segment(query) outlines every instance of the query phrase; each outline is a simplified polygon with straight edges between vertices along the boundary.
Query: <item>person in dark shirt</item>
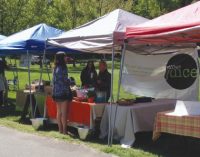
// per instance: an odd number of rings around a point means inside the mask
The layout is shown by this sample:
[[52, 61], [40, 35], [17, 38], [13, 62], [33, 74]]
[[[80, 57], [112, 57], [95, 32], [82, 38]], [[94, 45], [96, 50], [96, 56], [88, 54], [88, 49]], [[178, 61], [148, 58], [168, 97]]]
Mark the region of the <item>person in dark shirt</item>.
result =
[[110, 97], [111, 81], [111, 75], [108, 71], [107, 69], [107, 65], [105, 61], [100, 61], [99, 64], [99, 73], [97, 79], [97, 84], [96, 86], [97, 90], [101, 91], [106, 92], [106, 101], [108, 101]]
[[3, 74], [5, 77], [5, 70], [7, 67], [7, 63], [5, 59], [5, 57], [1, 57], [3, 58], [0, 58], [0, 74]]
[[97, 73], [95, 69], [95, 67], [93, 61], [88, 61], [87, 66], [82, 70], [80, 78], [81, 78], [82, 86], [85, 87], [94, 87], [96, 85], [97, 77]]
[[[3, 103], [7, 102], [6, 101], [5, 99], [7, 99], [7, 83], [5, 75], [5, 69], [7, 68], [7, 64], [5, 58], [6, 57], [2, 57], [1, 59], [0, 57], [0, 106], [4, 104]], [[5, 93], [5, 98], [4, 95], [4, 91]]]

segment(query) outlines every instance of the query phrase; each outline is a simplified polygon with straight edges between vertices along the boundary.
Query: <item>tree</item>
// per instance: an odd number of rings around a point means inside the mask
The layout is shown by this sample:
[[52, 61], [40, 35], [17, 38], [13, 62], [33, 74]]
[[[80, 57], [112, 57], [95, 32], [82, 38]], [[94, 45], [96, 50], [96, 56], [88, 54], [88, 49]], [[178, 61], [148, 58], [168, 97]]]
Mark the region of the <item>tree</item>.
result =
[[17, 30], [18, 32], [18, 28], [22, 26], [19, 24], [22, 19], [21, 18], [24, 9], [25, 3], [26, 5], [26, 0], [0, 0], [1, 5], [0, 6], [0, 14], [1, 12], [0, 19], [0, 33], [2, 34], [9, 35], [11, 33], [15, 32]]
[[40, 23], [45, 23], [60, 29], [67, 30], [74, 28], [88, 22], [109, 12], [115, 9], [120, 8], [151, 19], [184, 6], [190, 4], [196, 0], [83, 0], [22, 0], [0, 0], [0, 34], [8, 35], [33, 26]]

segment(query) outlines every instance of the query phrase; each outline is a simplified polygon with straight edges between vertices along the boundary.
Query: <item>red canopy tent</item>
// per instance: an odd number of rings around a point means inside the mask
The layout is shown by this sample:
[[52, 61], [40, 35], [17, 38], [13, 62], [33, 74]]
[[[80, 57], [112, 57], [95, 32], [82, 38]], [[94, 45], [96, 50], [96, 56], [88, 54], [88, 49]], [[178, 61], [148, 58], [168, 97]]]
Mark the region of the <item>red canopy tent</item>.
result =
[[192, 42], [200, 42], [200, 1], [198, 2], [197, 2], [182, 8], [161, 16], [159, 17], [139, 25], [131, 27], [127, 27], [126, 32], [126, 38], [128, 39], [128, 43], [131, 44], [137, 45], [146, 44], [169, 44], [173, 43]]
[[[124, 44], [122, 54], [121, 65], [120, 67], [119, 88], [121, 83], [124, 88], [124, 90], [133, 94], [157, 98], [165, 98], [185, 100], [198, 100], [198, 93], [199, 83], [197, 78], [194, 83], [187, 88], [183, 89], [178, 89], [170, 85], [165, 77], [167, 72], [168, 68], [175, 66], [173, 70], [177, 70], [183, 71], [184, 69], [181, 62], [186, 63], [188, 62], [184, 59], [176, 63], [178, 64], [170, 63], [168, 64], [171, 66], [167, 66], [170, 59], [177, 55], [183, 54], [187, 54], [195, 60], [195, 63], [197, 63], [197, 58], [196, 43], [200, 41], [200, 1], [190, 5], [164, 15], [136, 26], [130, 26], [126, 28], [126, 33], [124, 37], [122, 33], [114, 32], [114, 42], [119, 43], [123, 42]], [[180, 79], [185, 78], [179, 76], [171, 77], [172, 81], [178, 81], [174, 84], [181, 84]], [[115, 120], [117, 111], [115, 111], [114, 122]], [[199, 72], [199, 66], [196, 71]], [[118, 94], [119, 95], [119, 89]]]

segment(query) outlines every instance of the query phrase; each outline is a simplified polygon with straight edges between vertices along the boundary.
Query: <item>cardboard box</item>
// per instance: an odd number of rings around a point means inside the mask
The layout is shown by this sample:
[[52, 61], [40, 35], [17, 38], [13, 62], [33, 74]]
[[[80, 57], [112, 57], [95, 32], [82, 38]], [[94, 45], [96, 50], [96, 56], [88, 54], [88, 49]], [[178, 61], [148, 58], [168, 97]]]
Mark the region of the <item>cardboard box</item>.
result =
[[45, 94], [48, 96], [52, 96], [53, 92], [52, 90], [52, 86], [45, 86], [44, 89]]
[[26, 101], [27, 94], [23, 92], [25, 91], [21, 90], [18, 90], [16, 94], [16, 106], [17, 106], [21, 109], [23, 109], [24, 106]]

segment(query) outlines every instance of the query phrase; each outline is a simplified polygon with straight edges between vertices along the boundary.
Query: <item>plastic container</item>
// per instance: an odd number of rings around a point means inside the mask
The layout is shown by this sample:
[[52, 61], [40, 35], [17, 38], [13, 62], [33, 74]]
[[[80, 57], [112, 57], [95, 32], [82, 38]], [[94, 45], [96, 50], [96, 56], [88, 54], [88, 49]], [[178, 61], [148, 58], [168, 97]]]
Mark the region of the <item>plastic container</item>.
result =
[[35, 130], [38, 130], [44, 128], [45, 122], [48, 120], [45, 118], [33, 118], [35, 119], [31, 119], [32, 125]]
[[89, 133], [89, 128], [88, 127], [80, 126], [76, 129], [78, 129], [78, 132], [80, 139], [85, 140], [87, 137]]

